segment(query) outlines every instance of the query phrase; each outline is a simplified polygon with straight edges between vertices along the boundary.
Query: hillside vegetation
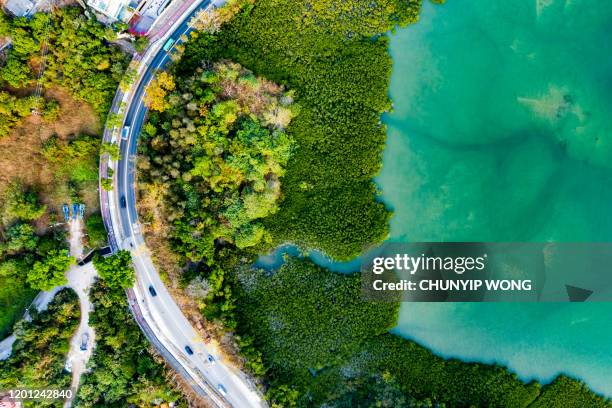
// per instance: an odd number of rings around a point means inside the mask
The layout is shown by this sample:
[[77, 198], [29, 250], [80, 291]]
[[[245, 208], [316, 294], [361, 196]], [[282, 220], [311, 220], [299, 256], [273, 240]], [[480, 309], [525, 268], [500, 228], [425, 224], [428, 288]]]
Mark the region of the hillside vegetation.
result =
[[37, 231], [36, 224], [46, 214], [46, 207], [39, 202], [38, 193], [15, 181], [5, 192], [0, 207], [0, 230], [2, 234], [0, 241], [0, 338], [4, 338], [9, 332], [14, 322], [21, 317], [38, 290], [47, 290], [66, 282], [64, 275], [72, 262], [65, 244], [65, 234], [63, 230], [54, 228]]
[[[8, 359], [0, 362], [0, 389], [4, 390], [13, 389], [69, 389], [71, 382], [71, 376], [64, 368], [71, 338], [79, 322], [80, 312], [78, 297], [75, 292], [70, 289], [64, 289], [58, 293], [48, 306], [47, 310], [40, 313], [31, 310], [32, 321], [21, 320], [16, 326], [15, 334], [17, 338], [13, 346], [13, 352]], [[63, 407], [63, 400], [31, 400], [25, 402], [24, 407]]]
[[[292, 141], [283, 130], [294, 116], [291, 107], [292, 98], [280, 86], [256, 77], [249, 71], [236, 64], [218, 61], [207, 69], [199, 66], [191, 76], [175, 78], [167, 73], [161, 73], [147, 89], [146, 103], [154, 111], [144, 129], [140, 151], [145, 155], [138, 163], [142, 176], [141, 192], [150, 196], [159, 193], [163, 198], [163, 206], [166, 220], [173, 224], [172, 238], [175, 250], [192, 262], [204, 261], [212, 267], [215, 251], [215, 243], [231, 244], [239, 248], [252, 247], [271, 239], [261, 220], [278, 211], [278, 200], [281, 188], [279, 180], [283, 175], [292, 150]], [[147, 221], [156, 222], [150, 214]]]
[[[116, 34], [93, 19], [86, 18], [79, 7], [55, 8], [50, 14], [37, 13], [30, 18], [10, 18], [0, 12], [0, 37], [12, 41], [0, 54], [0, 146], [3, 152], [0, 162], [0, 205], [4, 213], [0, 227], [2, 246], [0, 257], [0, 339], [9, 333], [12, 325], [22, 314], [38, 289], [46, 289], [64, 282], [63, 274], [70, 264], [64, 242], [63, 227], [48, 227], [62, 220], [61, 207], [63, 203], [85, 202], [88, 214], [95, 213], [98, 206], [97, 193], [97, 171], [100, 139], [93, 135], [99, 131], [127, 62], [126, 56], [109, 42]], [[89, 223], [94, 233], [89, 245], [102, 245], [105, 240], [95, 219]], [[42, 87], [40, 98], [33, 92], [45, 60]], [[31, 115], [35, 111], [41, 115]]]
[[21, 17], [12, 19], [0, 13], [0, 36], [10, 37], [12, 43], [5, 62], [0, 72], [0, 81], [12, 88], [26, 88], [34, 85], [43, 65], [43, 44], [47, 45], [48, 52], [44, 61], [43, 85], [47, 87], [58, 85], [68, 89], [75, 98], [89, 103], [101, 117], [105, 117], [108, 111], [114, 94], [127, 64], [127, 57], [116, 47], [110, 45], [109, 41], [115, 38], [114, 30], [105, 27], [94, 19], [85, 17], [80, 7], [55, 8], [50, 14], [38, 13], [28, 19]]
[[287, 128], [287, 134], [295, 140], [297, 146], [282, 181], [283, 199], [278, 212], [264, 221], [275, 244], [293, 242], [307, 248], [318, 248], [336, 259], [348, 259], [387, 237], [390, 212], [376, 199], [377, 191], [372, 178], [378, 173], [385, 140], [385, 128], [380, 121], [380, 115], [391, 107], [387, 93], [392, 63], [387, 52], [387, 38], [383, 34], [396, 25], [406, 25], [417, 20], [421, 1], [387, 0], [319, 1], [260, 0], [237, 15], [216, 34], [201, 33], [186, 46], [185, 52], [176, 69], [178, 75], [187, 75], [206, 61], [214, 61], [224, 58], [240, 63], [254, 72], [291, 89], [300, 108], [299, 113]]

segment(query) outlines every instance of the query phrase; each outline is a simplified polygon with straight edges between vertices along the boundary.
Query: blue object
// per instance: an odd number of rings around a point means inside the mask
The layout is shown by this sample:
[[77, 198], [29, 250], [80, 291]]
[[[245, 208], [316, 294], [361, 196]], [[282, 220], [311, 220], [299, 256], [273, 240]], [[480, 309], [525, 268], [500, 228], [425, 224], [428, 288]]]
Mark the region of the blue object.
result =
[[70, 209], [68, 205], [67, 204], [63, 204], [63, 210], [64, 218], [66, 222], [70, 220]]
[[79, 216], [82, 220], [84, 218], [85, 206], [86, 205], [82, 203], [80, 204], [79, 205]]
[[74, 203], [72, 206], [72, 219], [75, 220], [76, 220], [79, 212], [79, 207], [77, 203]]

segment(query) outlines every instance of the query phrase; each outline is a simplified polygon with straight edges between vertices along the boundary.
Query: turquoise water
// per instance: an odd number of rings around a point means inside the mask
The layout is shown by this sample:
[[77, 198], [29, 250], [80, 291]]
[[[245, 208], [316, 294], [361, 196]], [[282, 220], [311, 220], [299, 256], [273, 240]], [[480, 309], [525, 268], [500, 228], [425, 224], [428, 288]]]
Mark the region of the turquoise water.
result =
[[[453, 0], [440, 7], [425, 1], [421, 22], [391, 35], [391, 52], [394, 62], [390, 94], [394, 102], [394, 112], [384, 117], [389, 129], [382, 173], [377, 177], [385, 202], [396, 211], [391, 222], [391, 241], [612, 241], [612, 3], [592, 0], [559, 0], [484, 2]], [[418, 341], [444, 356], [506, 364], [522, 378], [547, 381], [562, 372], [585, 380], [593, 389], [612, 397], [612, 303], [590, 304], [431, 304], [403, 303], [395, 333]], [[603, 265], [601, 273], [612, 273], [612, 265]]]

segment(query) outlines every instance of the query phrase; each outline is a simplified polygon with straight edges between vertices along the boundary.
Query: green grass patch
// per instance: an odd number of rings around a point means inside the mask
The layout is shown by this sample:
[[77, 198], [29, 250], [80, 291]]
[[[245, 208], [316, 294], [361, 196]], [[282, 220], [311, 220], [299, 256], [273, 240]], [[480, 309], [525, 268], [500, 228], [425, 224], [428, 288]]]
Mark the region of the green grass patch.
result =
[[26, 307], [28, 306], [36, 295], [37, 291], [30, 288], [26, 285], [25, 279], [14, 276], [0, 276], [0, 340], [3, 339], [11, 333], [13, 324], [22, 317]]

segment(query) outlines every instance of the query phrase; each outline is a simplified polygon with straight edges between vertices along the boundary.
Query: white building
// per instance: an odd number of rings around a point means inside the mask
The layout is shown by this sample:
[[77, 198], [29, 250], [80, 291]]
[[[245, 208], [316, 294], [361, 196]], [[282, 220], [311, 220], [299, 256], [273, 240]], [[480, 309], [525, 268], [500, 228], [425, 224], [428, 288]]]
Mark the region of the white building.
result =
[[30, 0], [8, 0], [5, 2], [4, 9], [10, 14], [19, 17], [28, 15], [34, 7], [34, 2]]
[[112, 22], [118, 21], [129, 22], [136, 10], [139, 4], [138, 0], [87, 0], [87, 4], [93, 9], [99, 13], [107, 17]]

